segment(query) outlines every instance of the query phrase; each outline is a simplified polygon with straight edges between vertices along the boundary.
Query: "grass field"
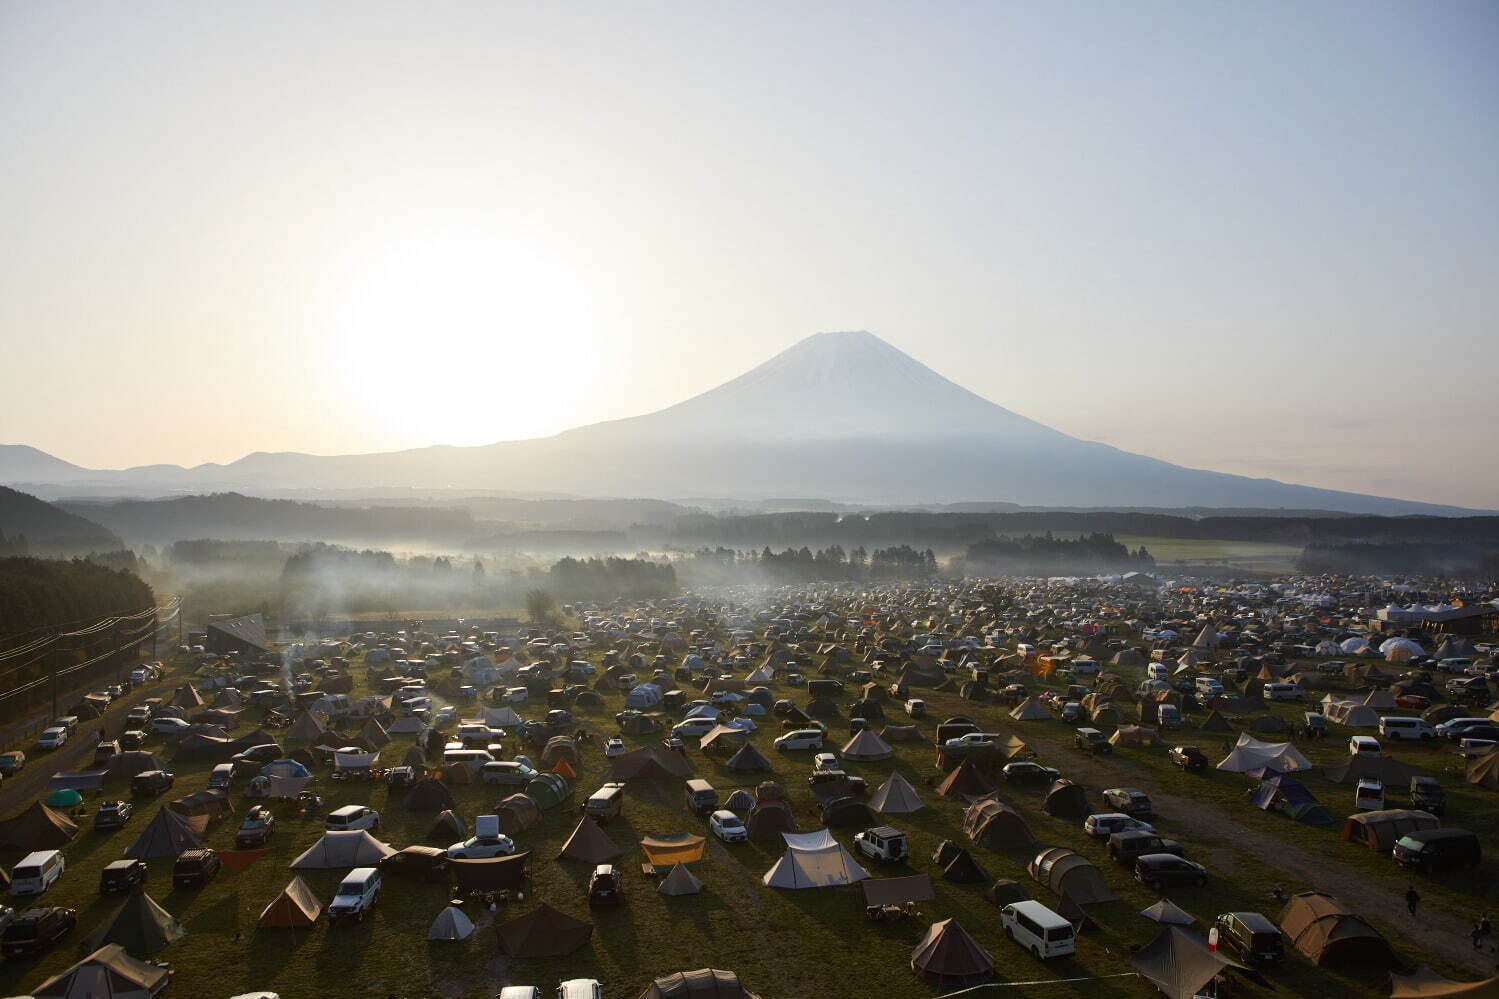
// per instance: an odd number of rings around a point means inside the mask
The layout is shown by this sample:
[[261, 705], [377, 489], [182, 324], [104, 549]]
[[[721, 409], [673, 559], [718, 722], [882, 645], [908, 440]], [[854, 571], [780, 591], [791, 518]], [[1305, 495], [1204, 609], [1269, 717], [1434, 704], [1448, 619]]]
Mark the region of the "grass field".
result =
[[[953, 915], [996, 956], [998, 979], [1015, 982], [1128, 973], [1128, 954], [1158, 928], [1134, 913], [1155, 901], [1072, 822], [1057, 821], [1040, 811], [1042, 788], [1004, 788], [1002, 794], [1026, 818], [1041, 844], [1070, 846], [1093, 857], [1120, 901], [1088, 909], [1100, 929], [1083, 935], [1077, 957], [1042, 964], [1003, 939], [982, 885], [958, 886], [937, 877], [929, 856], [943, 838], [961, 841], [961, 804], [937, 798], [924, 783], [934, 775], [932, 747], [899, 743], [894, 761], [850, 765], [873, 789], [897, 768], [921, 789], [930, 807], [894, 821], [912, 840], [910, 866], [872, 870], [877, 876], [932, 872], [937, 894], [918, 921], [890, 924], [867, 923], [859, 888], [782, 893], [759, 883], [781, 851], [754, 845], [711, 844], [696, 872], [707, 886], [701, 895], [667, 899], [639, 871], [638, 839], [647, 834], [707, 833], [704, 820], [688, 813], [675, 782], [629, 786], [623, 815], [605, 829], [624, 854], [617, 862], [626, 874], [625, 904], [589, 915], [584, 896], [587, 867], [553, 860], [577, 820], [577, 807], [608, 770], [597, 747], [587, 751], [572, 798], [519, 840], [533, 854], [527, 899], [501, 907], [499, 920], [522, 914], [539, 898], [596, 924], [591, 942], [568, 959], [511, 963], [498, 949], [489, 913], [478, 914], [479, 932], [461, 944], [428, 944], [424, 932], [448, 898], [445, 888], [390, 879], [372, 917], [360, 925], [332, 927], [324, 918], [311, 932], [255, 931], [259, 912], [290, 879], [289, 862], [320, 835], [320, 824], [283, 807], [270, 854], [237, 876], [226, 871], [203, 890], [171, 890], [169, 860], [152, 861], [151, 896], [188, 925], [188, 935], [159, 954], [177, 971], [171, 995], [218, 998], [253, 989], [277, 990], [284, 997], [439, 996], [450, 999], [491, 996], [507, 983], [530, 983], [549, 989], [561, 978], [590, 975], [604, 981], [608, 999], [633, 999], [655, 975], [704, 966], [732, 969], [766, 999], [857, 996], [924, 996], [944, 993], [920, 983], [908, 968], [910, 950], [932, 920]], [[1091, 793], [1120, 784], [1140, 787], [1158, 798], [1160, 832], [1178, 839], [1212, 872], [1208, 887], [1172, 892], [1172, 899], [1203, 921], [1232, 908], [1278, 914], [1270, 889], [1347, 886], [1351, 908], [1370, 919], [1409, 959], [1473, 977], [1493, 966], [1465, 960], [1464, 921], [1499, 892], [1489, 867], [1476, 878], [1420, 879], [1428, 913], [1418, 934], [1398, 900], [1408, 881], [1387, 858], [1338, 840], [1337, 829], [1303, 826], [1248, 807], [1240, 799], [1247, 781], [1230, 774], [1187, 775], [1168, 765], [1164, 749], [1123, 749], [1109, 759], [1093, 759], [1066, 747], [1071, 728], [1054, 721], [1013, 723], [1003, 707], [921, 690], [932, 711], [919, 725], [929, 737], [940, 719], [960, 712], [977, 718], [986, 731], [1017, 732], [1048, 762], [1083, 783]], [[87, 827], [68, 849], [69, 873], [43, 900], [79, 908], [82, 922], [74, 937], [38, 961], [10, 960], [0, 966], [0, 994], [24, 990], [81, 956], [84, 941], [120, 904], [97, 896], [98, 871], [127, 845], [156, 810], [148, 804], [119, 833], [97, 834]], [[1238, 981], [1236, 994], [1253, 996], [1388, 995], [1384, 975], [1353, 976], [1314, 968], [1297, 954], [1260, 982]], [[407, 814], [382, 784], [318, 782], [329, 806], [367, 802], [382, 812], [381, 838], [399, 846], [425, 841], [434, 816]], [[768, 746], [776, 722], [767, 718], [756, 738], [790, 790], [801, 829], [819, 828], [818, 813], [805, 781], [811, 754], [775, 754]], [[1494, 856], [1499, 799], [1448, 781], [1450, 823], [1479, 831]], [[1146, 996], [1152, 992], [1140, 979], [1123, 978], [1001, 989], [1017, 996]], [[1044, 902], [1057, 902], [1023, 870], [1033, 851], [998, 852], [972, 848], [991, 876], [1017, 878]], [[721, 760], [691, 750], [694, 771], [726, 793], [760, 779], [728, 774]], [[460, 785], [454, 794], [469, 821], [500, 797], [499, 789]], [[1352, 792], [1313, 775], [1307, 784], [1339, 817], [1350, 810]], [[579, 715], [586, 726], [610, 735], [621, 696], [609, 693], [605, 710]], [[308, 872], [304, 877], [326, 905], [342, 872]], [[205, 786], [208, 767], [179, 768], [175, 795]], [[1438, 770], [1447, 761], [1433, 748], [1414, 746], [1397, 754]], [[1341, 757], [1345, 738], [1305, 748], [1320, 764]], [[210, 846], [231, 848], [236, 819], [210, 830]], [[406, 736], [383, 750], [382, 759], [395, 764], [411, 740]], [[1216, 760], [1221, 736], [1196, 740]], [[846, 721], [832, 721], [834, 747], [846, 737]], [[776, 685], [776, 695], [805, 700], [805, 693]], [[1297, 717], [1300, 706], [1276, 705], [1271, 711]], [[836, 831], [847, 846], [855, 829]], [[7, 812], [28, 803], [7, 800]]]

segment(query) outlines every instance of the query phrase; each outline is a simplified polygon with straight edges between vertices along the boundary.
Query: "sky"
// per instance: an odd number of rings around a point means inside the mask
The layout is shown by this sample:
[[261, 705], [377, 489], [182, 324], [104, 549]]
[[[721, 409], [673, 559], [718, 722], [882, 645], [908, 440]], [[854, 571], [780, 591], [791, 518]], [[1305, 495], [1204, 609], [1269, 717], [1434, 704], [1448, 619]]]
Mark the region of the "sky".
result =
[[0, 19], [0, 443], [26, 443], [88, 467], [232, 460], [250, 451], [361, 452], [530, 437], [659, 408], [713, 387], [818, 330], [868, 329], [979, 394], [1061, 431], [1187, 465], [1420, 500], [1499, 509], [1499, 4], [1490, 3], [579, 3], [88, 3], [8, 1]]

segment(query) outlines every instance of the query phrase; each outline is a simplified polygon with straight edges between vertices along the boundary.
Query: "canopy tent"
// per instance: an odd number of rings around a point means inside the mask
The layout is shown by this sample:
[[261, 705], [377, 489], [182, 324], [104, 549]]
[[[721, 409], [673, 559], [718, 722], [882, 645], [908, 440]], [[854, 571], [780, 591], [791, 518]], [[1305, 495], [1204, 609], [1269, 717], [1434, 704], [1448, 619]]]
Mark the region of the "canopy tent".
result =
[[711, 969], [701, 969], [693, 971], [681, 972], [656, 978], [638, 999], [760, 999], [760, 997], [746, 990], [734, 972]]
[[1195, 918], [1177, 906], [1168, 899], [1163, 898], [1149, 907], [1140, 911], [1140, 915], [1155, 922], [1168, 925], [1189, 926], [1196, 922]]
[[931, 900], [935, 898], [932, 882], [927, 874], [888, 878], [869, 878], [860, 883], [867, 906], [898, 905]]
[[475, 928], [471, 919], [460, 909], [450, 904], [440, 912], [429, 928], [426, 939], [430, 941], [448, 941], [455, 942], [465, 940], [473, 934]]
[[908, 814], [926, 807], [914, 786], [898, 772], [893, 772], [868, 800], [869, 807], [876, 812], [884, 814]]
[[1390, 852], [1397, 840], [1411, 832], [1440, 827], [1440, 821], [1436, 816], [1424, 811], [1401, 809], [1384, 809], [1353, 814], [1346, 819], [1340, 834], [1341, 838], [1360, 844], [1375, 852]]
[[1244, 773], [1266, 767], [1285, 773], [1312, 769], [1312, 763], [1290, 742], [1270, 743], [1259, 740], [1245, 733], [1241, 733], [1233, 751], [1217, 765], [1217, 769], [1227, 772]]
[[0, 823], [0, 847], [12, 847], [25, 852], [44, 849], [58, 849], [69, 843], [78, 834], [78, 826], [66, 816], [48, 807], [40, 801], [35, 801], [30, 807], [12, 818]]
[[994, 798], [988, 798], [979, 801], [969, 807], [964, 817], [964, 832], [976, 844], [995, 850], [1034, 847], [1036, 839], [1022, 817], [1013, 808]]
[[933, 924], [923, 938], [912, 951], [911, 966], [914, 972], [925, 981], [942, 986], [969, 985], [985, 981], [994, 975], [994, 959], [953, 917]]
[[322, 912], [322, 906], [310, 888], [300, 876], [294, 876], [284, 889], [262, 912], [257, 925], [264, 928], [307, 928], [314, 925]]
[[537, 909], [498, 925], [495, 931], [501, 948], [512, 958], [531, 959], [562, 957], [572, 953], [584, 946], [591, 936], [593, 927], [591, 923], [579, 920], [544, 903]]
[[1168, 925], [1150, 942], [1131, 956], [1130, 963], [1168, 999], [1192, 999], [1227, 967], [1244, 967], [1227, 958], [1219, 951], [1210, 951], [1198, 937], [1176, 925]]
[[454, 859], [449, 862], [459, 890], [469, 892], [483, 892], [517, 888], [522, 884], [530, 853], [526, 852], [512, 855], [498, 856], [492, 858]]
[[1114, 901], [1115, 898], [1097, 868], [1086, 858], [1067, 848], [1056, 847], [1041, 851], [1029, 864], [1027, 870], [1033, 878], [1060, 896], [1067, 895], [1080, 905]]
[[678, 834], [671, 836], [648, 836], [640, 840], [640, 846], [649, 863], [657, 867], [668, 867], [680, 864], [690, 864], [701, 860], [706, 847], [706, 838], [690, 834]]
[[1391, 973], [1392, 990], [1391, 999], [1499, 999], [1499, 976], [1475, 982], [1460, 982], [1447, 979], [1423, 965], [1410, 974]]
[[802, 889], [832, 887], [853, 884], [870, 876], [839, 843], [834, 842], [829, 846], [813, 849], [800, 849], [788, 843], [785, 853], [763, 877], [763, 883], [770, 887], [788, 889]]
[[151, 820], [142, 830], [135, 841], [122, 852], [125, 857], [146, 860], [165, 857], [176, 857], [187, 849], [203, 848], [203, 839], [208, 823], [208, 815], [185, 816], [163, 805]]
[[71, 967], [36, 987], [31, 994], [35, 999], [148, 999], [161, 993], [170, 982], [169, 970], [133, 958], [118, 944], [109, 944], [95, 951]]
[[1398, 961], [1386, 940], [1362, 919], [1347, 912], [1334, 897], [1318, 892], [1310, 891], [1293, 895], [1279, 916], [1280, 927], [1289, 942], [1317, 966], [1336, 965], [1350, 967], [1390, 967]]
[[894, 749], [870, 728], [864, 728], [847, 741], [839, 753], [843, 758], [856, 761], [880, 761], [890, 759], [894, 754]]
[[703, 884], [684, 863], [678, 862], [671, 869], [667, 876], [663, 878], [658, 888], [658, 893], [671, 897], [676, 897], [689, 894], [695, 894], [701, 892], [703, 888]]
[[156, 953], [185, 934], [185, 927], [150, 897], [145, 890], [132, 893], [115, 915], [90, 939], [88, 946], [93, 950], [108, 944], [118, 944], [133, 956], [144, 958]]
[[322, 837], [294, 860], [290, 866], [294, 870], [329, 869], [348, 869], [364, 866], [375, 866], [396, 852], [388, 845], [376, 840], [367, 830], [339, 830], [325, 832]]
[[592, 817], [586, 815], [581, 818], [559, 853], [558, 859], [574, 860], [596, 866], [622, 855], [622, 851], [607, 835]]

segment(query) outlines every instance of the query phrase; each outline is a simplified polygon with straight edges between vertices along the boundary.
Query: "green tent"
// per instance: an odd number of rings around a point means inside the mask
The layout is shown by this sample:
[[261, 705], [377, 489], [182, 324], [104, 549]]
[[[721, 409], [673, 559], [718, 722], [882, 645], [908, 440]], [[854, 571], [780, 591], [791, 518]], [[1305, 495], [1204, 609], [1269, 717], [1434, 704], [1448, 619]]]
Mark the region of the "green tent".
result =
[[184, 935], [185, 927], [143, 891], [133, 893], [116, 913], [88, 943], [93, 950], [108, 944], [118, 944], [133, 957], [144, 958], [165, 948], [168, 944]]
[[524, 787], [521, 793], [532, 800], [540, 810], [546, 810], [556, 806], [566, 799], [569, 793], [569, 787], [566, 779], [556, 773], [542, 773], [528, 782]]
[[76, 807], [82, 803], [83, 799], [79, 791], [71, 788], [61, 788], [51, 792], [44, 801], [47, 807], [67, 809]]

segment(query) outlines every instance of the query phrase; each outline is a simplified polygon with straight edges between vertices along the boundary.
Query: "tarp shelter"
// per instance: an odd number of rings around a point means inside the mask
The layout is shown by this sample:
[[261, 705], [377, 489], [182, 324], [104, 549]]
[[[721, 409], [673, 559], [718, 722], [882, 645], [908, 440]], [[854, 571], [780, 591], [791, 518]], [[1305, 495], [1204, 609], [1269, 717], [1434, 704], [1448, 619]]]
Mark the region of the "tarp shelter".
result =
[[758, 773], [770, 771], [772, 767], [771, 761], [758, 749], [752, 744], [746, 743], [725, 764], [728, 769], [735, 772], [752, 773]]
[[35, 801], [30, 807], [12, 818], [0, 823], [0, 847], [12, 847], [27, 852], [45, 849], [59, 849], [71, 841], [78, 833], [78, 826], [65, 815], [48, 807], [40, 801]]
[[1314, 964], [1369, 968], [1388, 968], [1398, 963], [1388, 943], [1364, 920], [1350, 913], [1331, 895], [1310, 891], [1293, 895], [1280, 914], [1279, 925], [1287, 940]]
[[842, 845], [836, 842], [820, 848], [800, 849], [789, 843], [783, 855], [763, 877], [763, 883], [770, 887], [786, 889], [804, 889], [833, 887], [852, 884], [867, 878], [868, 874], [847, 851]]
[[1091, 808], [1085, 789], [1071, 780], [1063, 778], [1053, 781], [1043, 802], [1043, 810], [1053, 817], [1080, 821], [1090, 814]]
[[186, 933], [185, 927], [150, 897], [145, 890], [132, 893], [121, 908], [90, 940], [88, 946], [95, 949], [108, 944], [118, 944], [133, 956], [144, 958], [156, 953]]
[[460, 909], [450, 904], [440, 912], [429, 928], [426, 939], [430, 941], [448, 941], [455, 942], [464, 940], [471, 936], [475, 928], [471, 919]]
[[574, 860], [595, 866], [604, 863], [621, 855], [622, 851], [607, 835], [592, 817], [585, 815], [579, 821], [558, 855], [558, 859]]
[[522, 885], [529, 856], [529, 852], [490, 858], [458, 859], [450, 860], [450, 868], [460, 891], [471, 892], [484, 892], [516, 888]]
[[898, 772], [892, 772], [890, 776], [874, 793], [869, 800], [869, 807], [876, 812], [884, 814], [907, 814], [923, 809], [925, 805], [914, 786]]
[[185, 816], [163, 805], [141, 831], [137, 838], [122, 854], [126, 857], [145, 860], [166, 857], [176, 857], [185, 850], [203, 847], [203, 837], [209, 821], [207, 815]]
[[56, 773], [49, 779], [47, 787], [51, 790], [71, 789], [80, 792], [98, 790], [109, 772], [101, 769], [85, 771], [64, 771]]
[[1150, 942], [1131, 956], [1130, 963], [1168, 999], [1192, 999], [1227, 967], [1243, 967], [1217, 952], [1210, 951], [1197, 936], [1175, 925], [1168, 925]]
[[424, 778], [415, 784], [405, 796], [403, 806], [407, 811], [424, 812], [438, 812], [456, 809], [456, 801], [448, 787], [440, 781], [430, 778]]
[[593, 924], [579, 920], [544, 903], [539, 908], [496, 926], [496, 934], [501, 947], [509, 957], [520, 959], [533, 959], [562, 957], [572, 953], [584, 946], [591, 936]]
[[332, 758], [335, 771], [346, 772], [367, 771], [374, 767], [378, 759], [378, 751], [362, 752], [352, 747], [336, 750]]
[[325, 831], [322, 837], [294, 860], [290, 866], [294, 870], [327, 869], [350, 869], [363, 866], [374, 866], [397, 851], [377, 840], [366, 830]]
[[693, 971], [681, 972], [656, 978], [638, 999], [761, 999], [745, 989], [734, 972], [711, 969], [701, 969]]
[[495, 813], [499, 819], [500, 828], [503, 833], [513, 836], [537, 825], [541, 818], [540, 810], [535, 801], [520, 792], [505, 797], [496, 807]]
[[314, 925], [322, 912], [322, 905], [309, 887], [300, 876], [294, 876], [285, 888], [262, 912], [257, 925], [263, 928], [308, 928]]
[[1112, 745], [1117, 746], [1150, 747], [1161, 745], [1161, 740], [1155, 729], [1121, 723], [1107, 741]]
[[1340, 834], [1341, 838], [1357, 843], [1377, 852], [1390, 852], [1398, 839], [1414, 831], [1438, 828], [1441, 823], [1436, 816], [1424, 811], [1401, 809], [1385, 809], [1352, 814], [1346, 819]]
[[1499, 976], [1475, 982], [1460, 982], [1447, 979], [1425, 966], [1420, 966], [1411, 974], [1391, 973], [1392, 990], [1391, 999], [1499, 999]]
[[1290, 742], [1270, 743], [1259, 740], [1245, 733], [1241, 733], [1234, 748], [1226, 758], [1217, 765], [1218, 770], [1235, 773], [1244, 773], [1266, 767], [1285, 773], [1312, 769], [1312, 763]]
[[985, 796], [994, 792], [996, 788], [971, 760], [964, 759], [938, 786], [937, 793], [943, 797], [966, 798], [976, 798]]
[[871, 729], [865, 728], [849, 739], [841, 749], [840, 754], [843, 758], [856, 761], [880, 761], [890, 759], [895, 753], [889, 744]]
[[1350, 757], [1341, 763], [1325, 768], [1323, 772], [1328, 779], [1338, 784], [1355, 785], [1363, 778], [1374, 778], [1379, 780], [1388, 788], [1408, 785], [1411, 778], [1419, 776], [1432, 776], [1428, 771], [1403, 762], [1391, 756], [1382, 755], [1377, 757], [1359, 755]]
[[1014, 809], [994, 798], [987, 798], [970, 805], [964, 816], [964, 832], [976, 844], [995, 850], [1033, 847], [1037, 841], [1025, 821]]
[[744, 729], [724, 724], [719, 724], [699, 738], [699, 748], [705, 751], [711, 748], [735, 747], [744, 745], [749, 736], [749, 732]]
[[985, 981], [994, 975], [994, 959], [953, 917], [933, 924], [923, 938], [912, 951], [911, 968], [924, 981], [943, 986], [971, 985]]
[[898, 905], [931, 900], [935, 897], [933, 886], [928, 875], [922, 874], [912, 876], [889, 878], [870, 878], [860, 882], [867, 906]]
[[1042, 851], [1029, 864], [1027, 870], [1034, 879], [1059, 895], [1071, 896], [1078, 904], [1083, 905], [1114, 901], [1114, 897], [1096, 866], [1086, 858], [1070, 849], [1055, 847]]
[[683, 754], [664, 750], [656, 747], [645, 747], [614, 757], [611, 762], [610, 779], [617, 781], [663, 778], [682, 780], [692, 776], [692, 768]]
[[1038, 701], [1032, 697], [1027, 697], [1010, 712], [1010, 718], [1019, 721], [1035, 721], [1046, 720], [1052, 717], [1049, 711]]
[[1140, 911], [1140, 915], [1155, 922], [1167, 925], [1187, 926], [1194, 925], [1196, 919], [1168, 899], [1163, 898], [1146, 909]]
[[118, 753], [111, 758], [106, 766], [106, 773], [110, 779], [130, 778], [147, 771], [165, 769], [165, 763], [153, 753], [140, 750], [132, 750]]
[[35, 999], [148, 999], [161, 993], [170, 982], [169, 970], [133, 958], [118, 944], [109, 944], [95, 951], [71, 967], [36, 987], [30, 994]]
[[904, 726], [886, 725], [880, 730], [880, 735], [887, 743], [902, 742], [927, 742], [927, 739], [916, 726]]
[[706, 846], [706, 838], [691, 834], [678, 834], [670, 836], [646, 836], [639, 843], [648, 863], [656, 867], [668, 867], [680, 864], [690, 864], [701, 860]]
[[684, 864], [679, 862], [673, 866], [667, 876], [663, 878], [658, 888], [658, 893], [672, 897], [698, 893], [702, 891], [703, 883]]

